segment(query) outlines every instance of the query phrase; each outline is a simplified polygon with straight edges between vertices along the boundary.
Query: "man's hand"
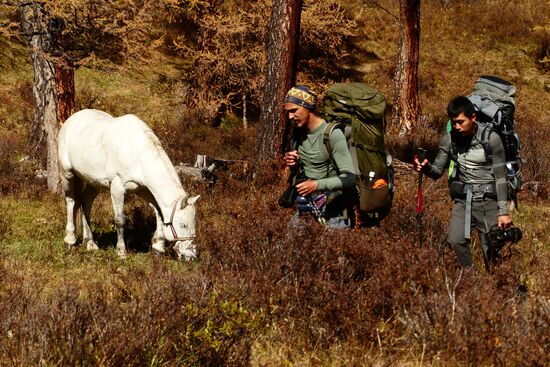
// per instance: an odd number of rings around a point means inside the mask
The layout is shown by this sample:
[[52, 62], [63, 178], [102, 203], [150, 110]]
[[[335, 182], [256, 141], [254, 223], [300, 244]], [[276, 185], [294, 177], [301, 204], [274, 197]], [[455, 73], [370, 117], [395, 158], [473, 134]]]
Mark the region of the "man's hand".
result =
[[297, 150], [293, 150], [286, 153], [285, 152], [284, 158], [285, 164], [290, 167], [295, 166], [298, 161], [298, 152]]
[[421, 172], [423, 167], [429, 163], [427, 159], [424, 159], [421, 164], [418, 160], [418, 156], [416, 155], [415, 154], [413, 161], [413, 167], [417, 172]]
[[498, 228], [499, 227], [505, 229], [512, 225], [512, 220], [510, 216], [508, 215], [499, 215], [497, 219]]
[[302, 182], [297, 185], [296, 186], [298, 193], [302, 196], [306, 196], [316, 191], [317, 191], [317, 182], [313, 180], [307, 180], [303, 182]]

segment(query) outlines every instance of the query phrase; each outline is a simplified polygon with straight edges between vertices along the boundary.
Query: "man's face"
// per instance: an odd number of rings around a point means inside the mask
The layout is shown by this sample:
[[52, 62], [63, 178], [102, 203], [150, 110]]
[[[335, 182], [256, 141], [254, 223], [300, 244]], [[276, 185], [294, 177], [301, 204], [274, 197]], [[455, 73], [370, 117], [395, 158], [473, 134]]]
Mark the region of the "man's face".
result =
[[289, 103], [284, 103], [284, 109], [288, 116], [290, 121], [294, 122], [297, 128], [302, 128], [307, 127], [307, 123], [309, 118], [310, 111], [305, 108], [301, 106], [295, 104]]
[[474, 135], [475, 131], [475, 125], [476, 116], [474, 113], [471, 118], [464, 115], [464, 113], [460, 113], [459, 115], [451, 119], [451, 123], [453, 128], [463, 137], [468, 137]]

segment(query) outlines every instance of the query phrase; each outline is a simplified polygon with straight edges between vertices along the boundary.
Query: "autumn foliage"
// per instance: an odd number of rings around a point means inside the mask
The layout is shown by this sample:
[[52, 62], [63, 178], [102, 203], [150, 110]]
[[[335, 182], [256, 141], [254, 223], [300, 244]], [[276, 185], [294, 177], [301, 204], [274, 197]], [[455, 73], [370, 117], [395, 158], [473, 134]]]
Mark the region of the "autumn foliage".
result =
[[[70, 251], [62, 248], [65, 215], [63, 198], [46, 192], [41, 165], [24, 153], [32, 107], [32, 74], [17, 39], [0, 36], [0, 100], [0, 365], [61, 365], [140, 366], [144, 365], [237, 366], [473, 365], [544, 366], [550, 363], [550, 232], [547, 227], [550, 129], [544, 107], [549, 100], [543, 86], [548, 77], [544, 60], [548, 8], [543, 1], [436, 1], [423, 3], [420, 78], [422, 124], [408, 147], [389, 137], [387, 143], [396, 160], [396, 190], [392, 211], [379, 228], [331, 232], [312, 220], [300, 229], [287, 226], [292, 212], [276, 205], [286, 179], [280, 166], [264, 167], [251, 177], [246, 165], [253, 150], [260, 96], [268, 3], [238, 1], [164, 1], [111, 20], [130, 26], [147, 9], [143, 24], [154, 21], [147, 34], [148, 56], [110, 65], [90, 53], [77, 73], [77, 106], [103, 109], [116, 115], [135, 112], [152, 126], [173, 162], [192, 164], [197, 153], [238, 161], [217, 176], [215, 184], [181, 177], [186, 191], [202, 194], [197, 206], [199, 261], [178, 263], [173, 256], [151, 256], [148, 245], [155, 225], [154, 213], [139, 199], [130, 197], [126, 205], [129, 258], [124, 262], [116, 257], [112, 210], [108, 196], [100, 196], [92, 213], [94, 235], [101, 249], [90, 253], [79, 247]], [[460, 269], [444, 238], [451, 207], [445, 181], [424, 180], [424, 214], [415, 216], [417, 178], [408, 165], [414, 148], [424, 145], [432, 159], [446, 122], [444, 107], [454, 94], [468, 93], [479, 73], [495, 73], [510, 79], [518, 88], [517, 122], [522, 144], [524, 189], [519, 196], [520, 212], [514, 213], [514, 223], [524, 231], [523, 241], [505, 248], [503, 260], [491, 275], [483, 270], [478, 239], [472, 240], [477, 269]], [[304, 10], [299, 80], [321, 91], [332, 81], [363, 80], [391, 97], [397, 35], [395, 1], [308, 1]], [[462, 26], [471, 20], [485, 31], [472, 41]], [[132, 38], [116, 41], [120, 51], [137, 49]], [[500, 27], [482, 16], [488, 13], [502, 18], [508, 27]], [[243, 125], [243, 100], [247, 102], [250, 126]], [[128, 28], [118, 28], [105, 21], [114, 37]], [[128, 7], [140, 1], [124, 1]]]

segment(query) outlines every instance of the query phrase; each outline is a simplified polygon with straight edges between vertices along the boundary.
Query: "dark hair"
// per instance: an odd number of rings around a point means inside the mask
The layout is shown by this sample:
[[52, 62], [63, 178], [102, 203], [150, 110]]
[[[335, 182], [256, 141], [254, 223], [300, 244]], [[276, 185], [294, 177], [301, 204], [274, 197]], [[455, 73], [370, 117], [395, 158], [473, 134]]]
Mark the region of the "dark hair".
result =
[[450, 118], [457, 117], [460, 113], [464, 113], [466, 117], [470, 118], [476, 113], [474, 104], [465, 96], [457, 96], [450, 101], [447, 108], [447, 113]]

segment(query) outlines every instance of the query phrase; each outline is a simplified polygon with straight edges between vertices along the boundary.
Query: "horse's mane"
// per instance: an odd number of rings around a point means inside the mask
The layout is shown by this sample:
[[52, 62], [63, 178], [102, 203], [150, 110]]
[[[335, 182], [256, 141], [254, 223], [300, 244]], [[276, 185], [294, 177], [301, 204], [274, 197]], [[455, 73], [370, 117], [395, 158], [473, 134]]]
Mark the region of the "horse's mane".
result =
[[154, 154], [156, 158], [160, 159], [167, 170], [171, 178], [178, 187], [182, 187], [182, 186], [176, 171], [166, 152], [162, 146], [159, 139], [149, 127], [144, 123], [144, 133], [149, 144], [147, 144], [149, 149], [148, 153]]

